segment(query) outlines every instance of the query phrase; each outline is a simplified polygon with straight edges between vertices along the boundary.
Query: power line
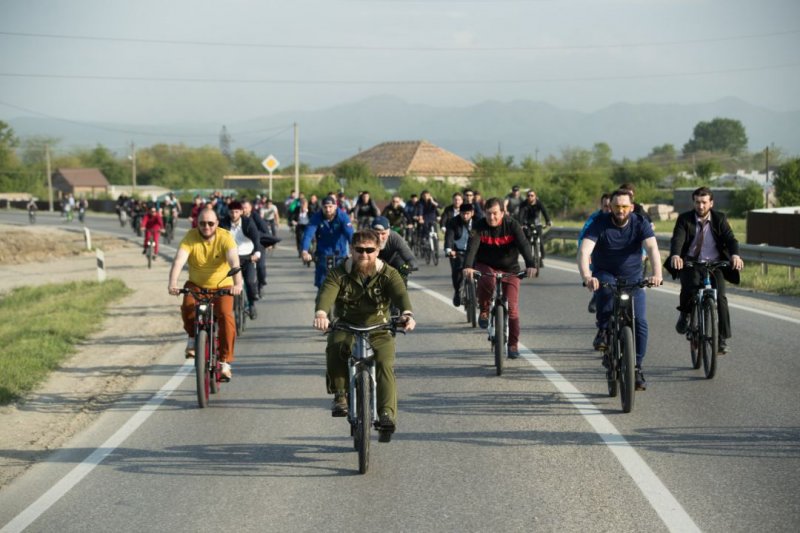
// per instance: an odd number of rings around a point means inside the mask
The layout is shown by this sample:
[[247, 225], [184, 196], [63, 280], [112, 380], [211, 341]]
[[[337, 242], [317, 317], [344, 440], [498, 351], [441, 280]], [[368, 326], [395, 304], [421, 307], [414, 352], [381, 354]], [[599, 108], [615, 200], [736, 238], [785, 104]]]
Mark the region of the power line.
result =
[[482, 47], [478, 46], [382, 46], [326, 44], [319, 45], [309, 44], [261, 43], [158, 39], [79, 35], [0, 31], [0, 35], [16, 37], [112, 42], [142, 44], [251, 48], [310, 50], [418, 52], [509, 52], [589, 50], [675, 46], [725, 42], [769, 38], [798, 34], [800, 30], [786, 30], [774, 32], [667, 41], [593, 44], [558, 45], [512, 46]]
[[301, 79], [255, 79], [164, 77], [59, 74], [35, 73], [0, 72], [0, 77], [17, 78], [65, 79], [82, 80], [139, 82], [180, 83], [199, 83], [212, 84], [216, 83], [235, 84], [286, 85], [478, 85], [556, 83], [571, 82], [589, 82], [646, 79], [656, 79], [727, 74], [793, 68], [800, 66], [800, 62], [780, 64], [696, 71], [606, 76], [587, 76], [517, 79], [477, 79], [465, 80], [443, 79], [438, 80], [430, 79], [369, 80]]

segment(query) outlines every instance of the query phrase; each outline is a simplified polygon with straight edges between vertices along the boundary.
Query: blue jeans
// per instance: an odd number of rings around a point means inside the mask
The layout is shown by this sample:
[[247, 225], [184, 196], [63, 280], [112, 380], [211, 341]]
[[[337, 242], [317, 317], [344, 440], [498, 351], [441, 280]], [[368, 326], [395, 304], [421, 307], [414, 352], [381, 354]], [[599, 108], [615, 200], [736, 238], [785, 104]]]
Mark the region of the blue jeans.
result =
[[[636, 288], [631, 294], [633, 300], [634, 320], [634, 329], [636, 349], [636, 365], [640, 367], [646, 353], [648, 337], [648, 324], [646, 316], [646, 301], [644, 289]], [[609, 321], [613, 311], [613, 292], [611, 288], [601, 288], [596, 293], [596, 303], [597, 307], [596, 320], [597, 329], [608, 329]], [[614, 282], [616, 277], [606, 272], [594, 272], [593, 275], [602, 282]]]

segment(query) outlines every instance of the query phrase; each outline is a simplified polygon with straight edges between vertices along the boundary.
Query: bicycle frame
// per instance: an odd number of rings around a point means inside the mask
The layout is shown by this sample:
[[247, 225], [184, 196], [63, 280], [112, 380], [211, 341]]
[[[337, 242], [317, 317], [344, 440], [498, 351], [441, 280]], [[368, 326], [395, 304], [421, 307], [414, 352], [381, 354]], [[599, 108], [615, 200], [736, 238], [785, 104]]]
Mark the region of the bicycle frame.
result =
[[356, 375], [366, 368], [370, 377], [371, 396], [370, 417], [370, 421], [371, 425], [375, 425], [378, 421], [377, 410], [377, 386], [374, 355], [374, 351], [369, 343], [366, 333], [355, 333], [355, 339], [354, 348], [348, 362], [350, 407], [348, 411], [348, 420], [354, 428], [357, 422], [358, 404], [358, 397], [356, 393]]

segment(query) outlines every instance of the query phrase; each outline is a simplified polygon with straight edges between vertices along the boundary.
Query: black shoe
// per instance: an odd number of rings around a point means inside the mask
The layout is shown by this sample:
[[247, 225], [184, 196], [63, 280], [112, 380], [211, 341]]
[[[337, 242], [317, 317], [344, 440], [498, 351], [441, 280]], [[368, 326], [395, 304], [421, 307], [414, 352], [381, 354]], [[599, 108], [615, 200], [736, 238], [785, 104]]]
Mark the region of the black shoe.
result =
[[456, 291], [453, 297], [453, 305], [458, 308], [461, 304], [461, 298], [460, 291]]
[[607, 339], [606, 330], [602, 329], [599, 329], [593, 341], [593, 348], [597, 351], [602, 351], [606, 349], [608, 345]]
[[348, 412], [348, 406], [345, 394], [341, 394], [334, 397], [332, 409], [332, 417], [343, 417], [347, 416]]
[[724, 355], [730, 352], [729, 351], [729, 350], [725, 339], [720, 338], [718, 342], [718, 349], [717, 354], [720, 355]]
[[597, 312], [596, 299], [596, 294], [593, 293], [593, 294], [588, 305], [588, 312], [593, 314]]
[[255, 305], [251, 304], [249, 307], [249, 316], [251, 320], [255, 320], [257, 317], [257, 310]]
[[478, 321], [480, 329], [488, 329], [489, 317], [488, 313], [480, 313]]
[[683, 336], [687, 331], [689, 326], [689, 314], [682, 311], [681, 310], [680, 315], [675, 327], [676, 331]]
[[515, 347], [508, 346], [508, 358], [511, 359], [516, 359], [520, 357], [520, 353], [518, 349]]
[[142, 253], [144, 256], [147, 252], [147, 248], [146, 248], [144, 249], [143, 249]]
[[647, 387], [647, 384], [641, 368], [637, 366], [635, 370], [635, 391], [645, 391]]
[[384, 432], [393, 433], [396, 429], [396, 425], [394, 420], [389, 412], [385, 410], [385, 412], [381, 414], [379, 418], [378, 427], [379, 431]]

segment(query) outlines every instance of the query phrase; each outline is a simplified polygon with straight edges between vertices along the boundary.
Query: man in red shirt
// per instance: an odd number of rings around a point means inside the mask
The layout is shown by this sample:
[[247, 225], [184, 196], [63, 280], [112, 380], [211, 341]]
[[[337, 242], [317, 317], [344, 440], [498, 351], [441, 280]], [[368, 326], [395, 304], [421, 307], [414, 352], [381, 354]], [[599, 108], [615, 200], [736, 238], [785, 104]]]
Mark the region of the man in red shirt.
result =
[[159, 249], [159, 240], [160, 234], [164, 226], [163, 218], [154, 205], [151, 205], [148, 211], [144, 216], [141, 223], [142, 228], [144, 228], [144, 235], [143, 254], [146, 254], [148, 249], [148, 243], [151, 238], [154, 242], [154, 252], [157, 256]]

